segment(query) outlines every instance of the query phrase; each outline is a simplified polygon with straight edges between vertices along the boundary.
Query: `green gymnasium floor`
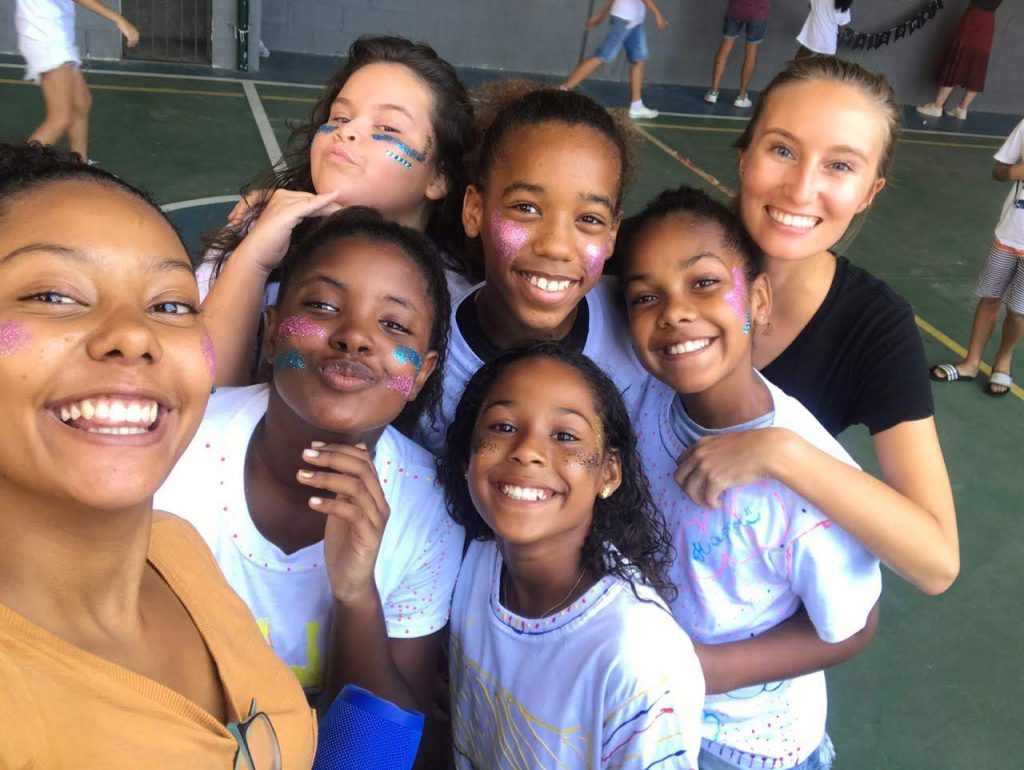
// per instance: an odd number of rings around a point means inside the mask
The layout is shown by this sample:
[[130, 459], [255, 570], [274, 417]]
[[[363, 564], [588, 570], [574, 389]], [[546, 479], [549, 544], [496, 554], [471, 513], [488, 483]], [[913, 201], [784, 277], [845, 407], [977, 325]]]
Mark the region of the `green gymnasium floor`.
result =
[[[935, 387], [938, 424], [955, 491], [961, 528], [962, 572], [954, 587], [940, 598], [928, 598], [891, 574], [886, 575], [881, 626], [873, 644], [857, 659], [831, 672], [829, 728], [839, 750], [836, 770], [973, 770], [977, 768], [1024, 768], [1021, 749], [1024, 681], [1024, 612], [1019, 596], [1024, 580], [1024, 488], [1020, 474], [1024, 433], [1024, 390], [1002, 399], [987, 398], [978, 382]], [[91, 155], [108, 169], [152, 191], [193, 244], [202, 229], [221, 222], [242, 183], [276, 157], [287, 136], [287, 121], [303, 115], [318, 92], [313, 86], [233, 79], [215, 72], [161, 67], [158, 75], [104, 63], [87, 73], [94, 92]], [[844, 252], [907, 297], [916, 309], [930, 360], [952, 361], [968, 340], [974, 306], [970, 288], [987, 250], [1007, 188], [990, 180], [991, 156], [1009, 130], [1004, 119], [977, 133], [908, 131], [897, 152], [893, 182], [880, 197], [865, 228]], [[642, 125], [641, 181], [627, 199], [630, 212], [663, 188], [689, 182], [723, 196], [735, 183], [733, 142], [743, 123], [734, 116], [709, 116], [692, 94], [680, 112]], [[43, 116], [39, 89], [20, 81], [21, 68], [8, 57], [0, 61], [0, 142], [26, 137]], [[875, 466], [867, 432], [850, 431], [842, 440], [867, 468]], [[322, 68], [290, 77], [313, 84], [323, 81]], [[1017, 358], [1016, 374], [1024, 382], [1024, 358]], [[653, 106], [674, 109], [663, 95]]]

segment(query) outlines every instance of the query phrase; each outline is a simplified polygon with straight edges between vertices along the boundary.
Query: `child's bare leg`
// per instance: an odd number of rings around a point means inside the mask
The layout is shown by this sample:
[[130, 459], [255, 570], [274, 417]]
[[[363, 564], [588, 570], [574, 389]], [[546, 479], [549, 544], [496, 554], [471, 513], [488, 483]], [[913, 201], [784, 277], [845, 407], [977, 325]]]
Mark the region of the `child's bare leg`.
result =
[[562, 86], [570, 91], [581, 83], [594, 72], [603, 64], [602, 60], [596, 57], [590, 57], [581, 63], [565, 82]]
[[46, 111], [46, 118], [29, 137], [29, 141], [37, 141], [43, 144], [50, 145], [58, 141], [68, 130], [72, 121], [74, 112], [73, 93], [73, 72], [77, 69], [72, 63], [67, 63], [55, 69], [41, 74], [41, 85]]
[[949, 97], [953, 89], [953, 87], [942, 86], [939, 90], [933, 104], [934, 107], [942, 108]]
[[729, 56], [734, 45], [734, 39], [722, 37], [721, 41], [715, 56], [713, 66], [713, 73], [711, 87], [712, 91], [717, 92], [726, 67]]
[[634, 103], [642, 100], [642, 88], [644, 69], [644, 61], [632, 62], [630, 68], [630, 78], [631, 100]]
[[[1012, 357], [1016, 346], [1024, 335], [1024, 316], [1014, 313], [1008, 309], [1003, 326], [1000, 346], [993, 360], [993, 372], [1000, 372], [1011, 373]], [[997, 393], [1006, 390], [1003, 386], [989, 384], [989, 388]]]
[[80, 69], [74, 66], [73, 71], [73, 116], [68, 131], [68, 138], [71, 151], [78, 153], [83, 159], [88, 160], [88, 137], [89, 117], [92, 101], [91, 92]]
[[759, 45], [758, 43], [746, 43], [744, 51], [744, 58], [741, 73], [740, 91], [739, 95], [744, 97], [748, 95], [748, 88], [756, 67]]
[[997, 298], [981, 298], [978, 303], [973, 323], [968, 353], [964, 361], [956, 367], [962, 375], [973, 376], [977, 374], [985, 348], [991, 336], [995, 326], [1001, 305], [1001, 300]]
[[966, 112], [979, 94], [977, 91], [966, 90], [959, 106], [959, 109]]

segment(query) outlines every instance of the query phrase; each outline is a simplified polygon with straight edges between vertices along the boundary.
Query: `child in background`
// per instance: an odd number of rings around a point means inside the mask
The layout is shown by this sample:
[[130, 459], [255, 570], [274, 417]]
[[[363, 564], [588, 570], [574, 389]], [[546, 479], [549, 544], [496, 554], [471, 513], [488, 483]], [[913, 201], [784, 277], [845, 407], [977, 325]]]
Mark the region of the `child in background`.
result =
[[19, 50], [26, 62], [25, 79], [40, 83], [46, 107], [46, 118], [28, 139], [45, 144], [53, 144], [66, 134], [71, 151], [88, 160], [88, 121], [91, 108], [92, 96], [81, 70], [81, 61], [75, 41], [75, 3], [114, 23], [130, 48], [138, 44], [139, 31], [122, 16], [98, 0], [16, 0], [15, 17]]
[[466, 528], [470, 541], [453, 602], [450, 651], [453, 737], [458, 768], [696, 768], [704, 687], [700, 667], [687, 636], [679, 629], [658, 592], [673, 594], [664, 574], [673, 550], [663, 518], [652, 503], [627, 412], [614, 384], [588, 358], [549, 342], [507, 353], [483, 366], [470, 381], [459, 404], [439, 468], [452, 516]]
[[607, 0], [601, 10], [586, 22], [587, 29], [594, 29], [610, 14], [608, 35], [592, 56], [582, 62], [563, 84], [563, 88], [573, 90], [604, 64], [613, 61], [622, 46], [630, 63], [630, 82], [631, 102], [629, 110], [630, 117], [636, 119], [652, 119], [658, 116], [658, 111], [647, 107], [642, 101], [642, 87], [645, 61], [649, 58], [644, 22], [647, 8], [653, 13], [659, 30], [664, 30], [668, 24], [653, 0]]
[[797, 58], [814, 54], [836, 55], [840, 31], [851, 21], [850, 8], [853, 0], [810, 0], [810, 11], [797, 40], [801, 45], [797, 53]]
[[232, 222], [210, 242], [212, 260], [199, 268], [200, 287], [211, 286], [203, 304], [203, 313], [219, 358], [218, 386], [250, 384], [261, 309], [275, 302], [278, 265], [288, 249], [293, 230], [303, 219], [326, 215], [344, 206], [372, 206], [394, 222], [428, 233], [454, 270], [461, 271], [462, 231], [460, 216], [465, 179], [463, 158], [473, 138], [472, 107], [453, 67], [428, 46], [393, 37], [362, 37], [351, 44], [346, 61], [328, 82], [306, 120], [293, 129], [285, 164], [254, 179], [245, 200], [233, 211]]
[[504, 107], [486, 131], [480, 143], [475, 182], [467, 188], [463, 217], [467, 236], [480, 239], [486, 280], [453, 298], [452, 334], [439, 419], [420, 418], [416, 439], [437, 455], [442, 452], [445, 432], [467, 381], [478, 368], [504, 350], [531, 341], [556, 340], [596, 361], [624, 392], [647, 376], [633, 355], [622, 315], [617, 281], [601, 278], [604, 264], [612, 251], [621, 216], [621, 198], [632, 168], [627, 129], [589, 97], [552, 88], [530, 92]]
[[[649, 475], [656, 504], [665, 514], [680, 552], [670, 573], [680, 595], [672, 605], [675, 617], [698, 645], [710, 692], [719, 692], [720, 670], [735, 689], [706, 699], [701, 770], [740, 767], [828, 769], [834, 753], [825, 731], [826, 699], [822, 660], [838, 663], [862, 649], [873, 633], [881, 584], [879, 561], [816, 508], [776, 480], [768, 479], [728, 489], [715, 508], [705, 508], [690, 500], [674, 478], [679, 457], [704, 436], [776, 426], [787, 428], [843, 461], [854, 464], [836, 440], [796, 400], [784, 394], [753, 370], [751, 341], [755, 325], [765, 325], [770, 311], [770, 289], [759, 269], [760, 252], [733, 213], [701, 192], [686, 187], [664, 193], [624, 225], [619, 252], [633, 339], [640, 359], [655, 378], [645, 388], [636, 413], [641, 459]], [[821, 641], [770, 646], [784, 623], [798, 616], [802, 605]], [[733, 655], [730, 646], [750, 645], [759, 634], [768, 638], [761, 655]]]
[[389, 425], [412, 399], [435, 400], [446, 347], [449, 304], [440, 258], [426, 235], [387, 221], [370, 209], [354, 207], [328, 217], [291, 252], [281, 267], [281, 289], [270, 311], [265, 347], [274, 368], [271, 384], [216, 390], [196, 438], [158, 495], [158, 506], [190, 519], [210, 546], [228, 580], [250, 607], [275, 651], [293, 670], [310, 694], [323, 689], [328, 698], [350, 681], [407, 708], [426, 711], [462, 550], [463, 532], [448, 518], [440, 489], [434, 483], [433, 457]]
[[740, 34], [745, 32], [745, 44], [738, 97], [734, 101], [734, 106], [740, 108], [749, 108], [753, 105], [748, 94], [749, 84], [755, 70], [759, 48], [765, 37], [771, 6], [771, 0], [729, 0], [723, 25], [722, 38], [714, 60], [711, 89], [703, 96], [706, 102], [714, 104], [718, 101], [720, 83], [732, 49]]

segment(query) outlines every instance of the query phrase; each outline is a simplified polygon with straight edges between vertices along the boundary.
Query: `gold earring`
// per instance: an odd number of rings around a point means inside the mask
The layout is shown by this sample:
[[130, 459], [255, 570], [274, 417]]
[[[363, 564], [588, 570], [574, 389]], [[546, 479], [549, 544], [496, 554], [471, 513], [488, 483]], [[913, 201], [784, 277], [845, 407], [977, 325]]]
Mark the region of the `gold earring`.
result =
[[605, 485], [602, 489], [599, 495], [601, 499], [607, 499], [612, 493], [611, 489]]

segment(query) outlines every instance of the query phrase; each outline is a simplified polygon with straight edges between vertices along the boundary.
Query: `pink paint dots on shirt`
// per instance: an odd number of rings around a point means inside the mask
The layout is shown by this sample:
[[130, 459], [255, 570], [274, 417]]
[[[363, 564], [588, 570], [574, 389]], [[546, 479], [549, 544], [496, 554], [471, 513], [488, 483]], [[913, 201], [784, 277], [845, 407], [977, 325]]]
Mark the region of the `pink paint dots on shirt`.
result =
[[741, 268], [734, 265], [731, 269], [733, 281], [733, 288], [728, 292], [722, 296], [739, 318], [745, 321], [747, 310], [746, 281], [745, 276]]
[[207, 362], [212, 380], [216, 381], [217, 367], [216, 353], [213, 342], [208, 333], [204, 333], [201, 343], [201, 350]]
[[401, 375], [387, 378], [386, 386], [390, 389], [400, 394], [404, 397], [408, 399], [412, 393], [415, 383], [414, 378], [409, 375]]
[[500, 259], [505, 263], [510, 263], [520, 254], [529, 237], [529, 232], [525, 227], [495, 211], [490, 214], [489, 224], [492, 241]]
[[286, 318], [282, 321], [278, 328], [277, 337], [312, 337], [321, 338], [326, 337], [326, 330], [306, 316], [298, 315], [294, 315]]
[[2, 322], [0, 325], [0, 358], [8, 357], [16, 352], [28, 342], [33, 335], [18, 322]]

